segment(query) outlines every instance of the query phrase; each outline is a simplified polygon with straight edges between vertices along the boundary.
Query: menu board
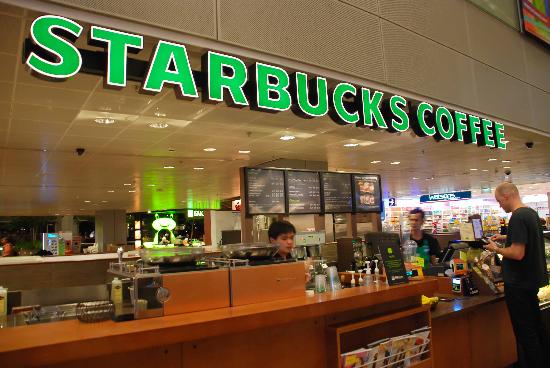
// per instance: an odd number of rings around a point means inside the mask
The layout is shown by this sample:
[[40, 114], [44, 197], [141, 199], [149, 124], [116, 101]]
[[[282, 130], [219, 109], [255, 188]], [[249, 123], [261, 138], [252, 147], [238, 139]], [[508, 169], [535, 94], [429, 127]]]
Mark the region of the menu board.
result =
[[351, 179], [350, 174], [337, 173], [323, 172], [321, 175], [322, 179], [324, 210], [325, 213], [339, 213], [352, 212], [352, 200]]
[[264, 169], [256, 169], [248, 168], [246, 171], [246, 206], [248, 214], [285, 214], [285, 188], [284, 171], [280, 170]]
[[320, 181], [318, 172], [294, 171], [287, 171], [287, 191], [289, 213], [321, 213]]
[[353, 174], [354, 197], [355, 211], [358, 212], [381, 212], [381, 202], [380, 179], [379, 175], [365, 174]]

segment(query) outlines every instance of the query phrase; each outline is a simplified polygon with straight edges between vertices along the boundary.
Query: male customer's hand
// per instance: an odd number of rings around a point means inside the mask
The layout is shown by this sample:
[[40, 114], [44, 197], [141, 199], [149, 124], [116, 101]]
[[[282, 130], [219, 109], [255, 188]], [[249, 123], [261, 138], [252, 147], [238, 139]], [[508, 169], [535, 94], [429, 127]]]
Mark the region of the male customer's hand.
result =
[[493, 240], [492, 242], [492, 237], [491, 240], [485, 245], [485, 249], [490, 251], [493, 252], [497, 252], [497, 249], [499, 249], [499, 247]]
[[506, 241], [506, 235], [503, 235], [497, 234], [490, 237], [490, 240], [494, 242], [501, 242]]

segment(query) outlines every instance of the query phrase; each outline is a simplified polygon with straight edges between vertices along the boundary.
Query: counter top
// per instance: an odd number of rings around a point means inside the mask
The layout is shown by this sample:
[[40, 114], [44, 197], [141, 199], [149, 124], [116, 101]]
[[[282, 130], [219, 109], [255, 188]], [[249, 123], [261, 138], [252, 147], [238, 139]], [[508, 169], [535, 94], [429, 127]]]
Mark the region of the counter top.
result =
[[454, 300], [449, 302], [439, 301], [435, 309], [431, 313], [432, 320], [440, 318], [444, 318], [467, 312], [475, 308], [504, 300], [504, 294], [488, 296], [480, 295], [468, 297], [462, 296], [443, 294], [438, 294], [434, 294], [439, 297], [454, 298]]
[[[69, 262], [90, 261], [94, 260], [117, 259], [117, 253], [102, 253], [100, 254], [87, 254], [67, 256], [47, 256], [43, 257], [39, 256], [28, 256], [6, 257], [0, 257], [0, 266], [7, 265], [30, 264], [56, 263], [61, 262]], [[138, 256], [132, 254], [124, 253], [123, 258], [135, 258]]]
[[10, 341], [5, 344], [0, 344], [0, 366], [15, 362], [24, 366], [51, 364], [102, 355], [148, 348], [154, 346], [201, 339], [289, 323], [310, 318], [316, 318], [332, 314], [393, 302], [407, 298], [434, 293], [437, 287], [436, 280], [423, 280], [404, 285], [390, 286], [383, 284], [346, 289], [331, 293], [297, 297], [270, 302], [169, 316], [116, 323], [111, 321], [93, 324], [85, 324], [75, 320], [29, 326], [24, 326], [0, 330], [0, 341]]

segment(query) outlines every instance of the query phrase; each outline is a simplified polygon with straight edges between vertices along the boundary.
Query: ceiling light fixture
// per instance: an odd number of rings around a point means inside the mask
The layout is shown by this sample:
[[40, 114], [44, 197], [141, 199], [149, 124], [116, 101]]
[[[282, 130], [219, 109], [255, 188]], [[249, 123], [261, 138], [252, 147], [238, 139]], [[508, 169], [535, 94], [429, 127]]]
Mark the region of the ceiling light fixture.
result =
[[290, 135], [285, 135], [280, 137], [280, 140], [287, 141], [293, 140], [297, 137]]
[[412, 177], [413, 180], [417, 180], [420, 178], [416, 177]]
[[475, 168], [471, 168], [470, 171], [476, 171], [479, 169]]
[[157, 129], [163, 129], [169, 127], [169, 124], [165, 123], [161, 123], [155, 122], [156, 123], [151, 123], [150, 122], [149, 127]]
[[201, 167], [195, 167], [192, 169], [197, 170], [202, 170], [205, 168]]
[[484, 172], [488, 172], [490, 170], [486, 169], [481, 170]]
[[157, 185], [153, 184], [148, 184], [149, 187], [154, 187]]
[[247, 154], [251, 152], [250, 150], [239, 150], [238, 153], [243, 154]]
[[508, 166], [505, 166], [504, 169], [509, 169], [512, 167]]
[[122, 184], [125, 186], [130, 186], [133, 184], [127, 183]]
[[212, 152], [216, 151], [216, 148], [210, 147], [206, 147], [208, 148], [205, 148], [202, 150], [208, 152]]
[[510, 160], [502, 160], [502, 163], [509, 163], [512, 161]]
[[88, 200], [83, 201], [86, 203], [90, 203], [92, 201]]
[[172, 166], [165, 166], [162, 168], [167, 169], [173, 169], [176, 167]]
[[47, 149], [43, 149], [42, 152], [47, 152]]
[[348, 143], [343, 145], [345, 146], [343, 147], [356, 147], [360, 144], [356, 143]]
[[137, 191], [133, 190], [130, 190], [127, 192], [131, 193], [135, 193]]
[[115, 119], [106, 117], [101, 117], [103, 118], [96, 118], [94, 121], [99, 124], [106, 125], [114, 124], [116, 121]]
[[397, 165], [401, 163], [399, 161], [395, 161], [390, 163], [392, 165]]
[[166, 117], [166, 114], [159, 111], [156, 111], [154, 114], [155, 116], [160, 118], [165, 117]]
[[488, 161], [497, 161], [497, 158], [489, 158]]
[[104, 200], [100, 201], [103, 203], [108, 203], [108, 201]]
[[108, 193], [113, 193], [116, 191], [112, 190], [108, 190]]
[[375, 160], [370, 162], [372, 164], [376, 164], [382, 162], [378, 160]]

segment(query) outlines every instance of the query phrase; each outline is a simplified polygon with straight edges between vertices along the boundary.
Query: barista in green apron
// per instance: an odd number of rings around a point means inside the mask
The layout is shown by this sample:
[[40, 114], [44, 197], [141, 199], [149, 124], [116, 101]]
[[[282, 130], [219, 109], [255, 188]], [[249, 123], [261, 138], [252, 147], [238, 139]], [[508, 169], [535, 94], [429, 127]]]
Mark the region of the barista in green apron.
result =
[[427, 267], [431, 264], [437, 263], [441, 252], [438, 242], [433, 236], [422, 231], [425, 215], [423, 209], [417, 208], [410, 211], [409, 216], [409, 222], [411, 230], [411, 240], [414, 240], [417, 244], [417, 256], [423, 259], [424, 267]]

